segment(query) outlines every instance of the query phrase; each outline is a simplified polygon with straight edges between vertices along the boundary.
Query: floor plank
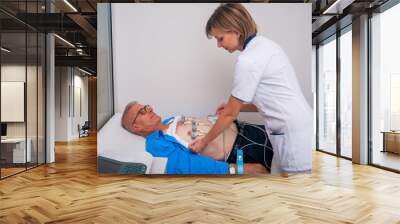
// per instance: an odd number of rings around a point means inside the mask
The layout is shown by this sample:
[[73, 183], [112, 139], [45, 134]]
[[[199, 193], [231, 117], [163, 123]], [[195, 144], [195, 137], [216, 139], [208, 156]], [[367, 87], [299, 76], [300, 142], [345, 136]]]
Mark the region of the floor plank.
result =
[[369, 166], [354, 165], [349, 161], [318, 152], [314, 152], [313, 173], [286, 177], [262, 175], [237, 177], [225, 176], [126, 176], [98, 175], [96, 171], [96, 137], [92, 136], [78, 141], [56, 144], [56, 163], [42, 166], [0, 181], [0, 223], [250, 223], [400, 223], [400, 175]]

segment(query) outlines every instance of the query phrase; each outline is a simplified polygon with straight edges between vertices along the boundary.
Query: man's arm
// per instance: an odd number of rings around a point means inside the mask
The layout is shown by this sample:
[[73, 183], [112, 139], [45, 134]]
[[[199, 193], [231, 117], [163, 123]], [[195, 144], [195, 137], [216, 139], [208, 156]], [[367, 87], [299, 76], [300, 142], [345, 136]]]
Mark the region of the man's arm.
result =
[[[201, 155], [192, 153], [184, 146], [174, 141], [168, 140], [157, 135], [150, 135], [146, 140], [146, 151], [154, 156], [161, 157], [167, 157], [166, 173], [169, 174], [229, 174], [229, 164], [225, 162], [217, 161], [206, 156]], [[243, 168], [245, 174], [249, 174], [266, 173], [265, 169], [262, 165], [258, 164], [254, 164], [246, 163]], [[230, 164], [235, 167], [237, 173], [237, 168], [236, 164]]]
[[[175, 146], [171, 146], [175, 148], [175, 153], [173, 153], [168, 157], [167, 168], [167, 173], [172, 174], [230, 174], [229, 170], [229, 166], [235, 166], [235, 173], [237, 174], [237, 164], [229, 164], [225, 162], [221, 161], [217, 161], [206, 156], [190, 153], [184, 146], [180, 145], [177, 147], [182, 147], [186, 150], [180, 150]], [[244, 174], [256, 174], [267, 173], [266, 169], [260, 164], [249, 163], [245, 163], [243, 167]]]
[[[258, 174], [267, 173], [267, 171], [265, 167], [260, 164], [254, 163], [245, 163], [243, 167], [244, 173], [245, 174]], [[235, 169], [235, 174], [237, 174], [237, 164], [229, 164], [229, 167], [233, 166]]]

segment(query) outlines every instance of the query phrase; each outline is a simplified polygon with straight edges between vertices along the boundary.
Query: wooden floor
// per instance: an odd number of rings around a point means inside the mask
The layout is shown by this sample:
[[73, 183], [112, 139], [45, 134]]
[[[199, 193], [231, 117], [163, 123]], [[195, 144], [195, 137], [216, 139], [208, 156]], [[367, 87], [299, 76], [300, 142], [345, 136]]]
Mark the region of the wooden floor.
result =
[[392, 168], [393, 169], [400, 170], [400, 154], [393, 153], [389, 152], [383, 152], [376, 150], [373, 155], [373, 163], [379, 165], [386, 167]]
[[1, 176], [2, 178], [18, 173], [26, 170], [26, 168], [24, 167], [22, 168], [19, 167], [15, 168], [0, 168], [1, 170]]
[[26, 171], [28, 169], [32, 169], [36, 167], [37, 166], [36, 162], [35, 164], [31, 163], [32, 164], [27, 163], [27, 167], [25, 167], [25, 164], [18, 164], [18, 167], [14, 167], [0, 168], [1, 170], [0, 169], [1, 174], [1, 178], [5, 178], [9, 176], [14, 175], [21, 172]]
[[266, 176], [225, 177], [205, 176], [184, 177], [170, 176], [148, 176], [144, 177], [122, 176], [99, 176], [96, 172], [96, 137], [92, 137], [66, 144], [56, 144], [56, 163], [39, 167], [0, 181], [0, 223], [172, 223], [340, 223], [400, 223], [400, 175], [368, 166], [352, 165], [350, 161], [336, 158], [322, 153], [314, 153], [314, 170], [312, 174], [286, 177]]

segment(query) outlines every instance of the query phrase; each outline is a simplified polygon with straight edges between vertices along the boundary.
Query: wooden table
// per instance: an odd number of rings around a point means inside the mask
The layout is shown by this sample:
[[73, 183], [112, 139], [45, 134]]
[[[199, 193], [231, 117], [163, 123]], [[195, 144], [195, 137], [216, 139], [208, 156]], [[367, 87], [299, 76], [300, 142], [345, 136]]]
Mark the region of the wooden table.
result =
[[398, 154], [400, 154], [400, 131], [384, 131], [380, 133], [383, 133], [383, 151], [381, 152], [390, 152]]

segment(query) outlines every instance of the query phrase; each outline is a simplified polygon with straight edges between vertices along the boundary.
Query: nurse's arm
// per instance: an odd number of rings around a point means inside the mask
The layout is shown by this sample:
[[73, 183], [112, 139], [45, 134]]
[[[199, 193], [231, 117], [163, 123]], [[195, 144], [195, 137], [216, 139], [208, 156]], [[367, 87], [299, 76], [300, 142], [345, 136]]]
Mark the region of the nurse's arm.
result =
[[258, 111], [257, 107], [253, 104], [242, 104], [241, 110], [239, 111], [244, 112], [258, 112]]
[[243, 104], [240, 100], [232, 96], [231, 95], [224, 109], [219, 116], [215, 124], [203, 139], [203, 141], [207, 144], [215, 139], [218, 135], [222, 133], [224, 129], [228, 128], [229, 125], [236, 119], [240, 112], [241, 108]]

